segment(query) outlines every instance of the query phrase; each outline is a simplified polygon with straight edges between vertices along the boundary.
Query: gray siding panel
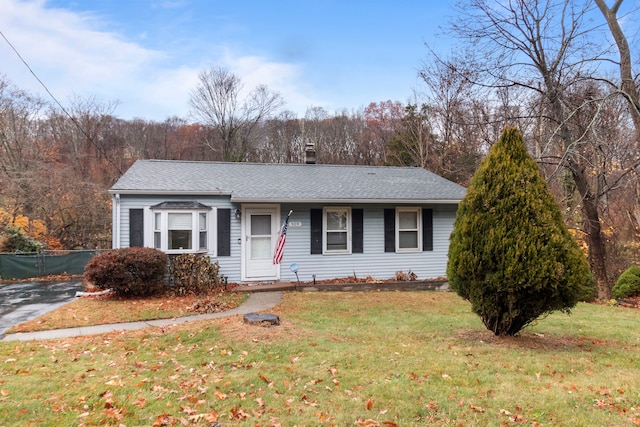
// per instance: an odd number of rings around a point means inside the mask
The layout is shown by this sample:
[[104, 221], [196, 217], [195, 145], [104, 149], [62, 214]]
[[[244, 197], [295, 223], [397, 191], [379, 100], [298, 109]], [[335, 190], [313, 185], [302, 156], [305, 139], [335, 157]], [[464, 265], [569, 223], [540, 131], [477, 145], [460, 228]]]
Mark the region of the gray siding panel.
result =
[[[219, 197], [169, 196], [148, 196], [144, 197], [125, 195], [121, 195], [120, 247], [129, 247], [129, 209], [143, 208], [155, 205], [164, 201], [196, 201], [215, 208], [225, 208], [230, 209], [232, 213], [241, 206], [230, 203], [229, 197]], [[219, 258], [212, 257], [212, 260], [218, 260], [220, 267], [220, 273], [228, 277], [229, 282], [239, 282], [241, 269], [241, 245], [237, 243], [241, 233], [240, 221], [236, 219], [234, 215], [231, 215], [231, 235], [230, 256], [223, 256]]]
[[[310, 224], [309, 216], [310, 206], [283, 205], [282, 211], [295, 210], [290, 220], [302, 223], [300, 227], [289, 227], [281, 268], [281, 281], [295, 281], [296, 277], [289, 267], [293, 262], [299, 265], [298, 275], [301, 281], [312, 281], [315, 274], [317, 280], [321, 280], [355, 275], [361, 278], [369, 276], [378, 279], [394, 278], [397, 271], [412, 271], [421, 279], [445, 277], [449, 239], [455, 217], [455, 206], [424, 206], [433, 209], [433, 250], [413, 253], [384, 253], [384, 210], [382, 206], [372, 205], [360, 205], [356, 207], [364, 209], [364, 232], [363, 253], [344, 255], [311, 255], [309, 246]], [[322, 208], [319, 205], [312, 208]]]
[[[355, 275], [360, 278], [370, 276], [376, 279], [392, 279], [397, 271], [413, 271], [420, 280], [445, 276], [449, 242], [457, 207], [450, 205], [425, 205], [424, 208], [433, 208], [433, 251], [410, 253], [384, 253], [384, 205], [353, 205], [352, 208], [363, 209], [363, 253], [336, 255], [310, 255], [310, 208], [321, 209], [323, 205], [282, 204], [280, 224], [289, 209], [293, 210], [287, 234], [287, 238], [282, 261], [280, 265], [280, 281], [296, 281], [296, 275], [290, 271], [290, 265], [295, 262], [299, 267], [298, 277], [302, 281], [312, 281], [314, 274], [317, 280], [322, 280]], [[219, 257], [220, 271], [231, 282], [239, 282], [241, 278], [241, 223], [232, 213], [242, 206], [231, 203], [229, 197], [212, 196], [208, 197], [180, 197], [154, 196], [140, 197], [121, 195], [120, 234], [120, 247], [129, 247], [129, 209], [138, 209], [154, 205], [164, 201], [193, 200], [215, 208], [231, 209], [230, 256]]]

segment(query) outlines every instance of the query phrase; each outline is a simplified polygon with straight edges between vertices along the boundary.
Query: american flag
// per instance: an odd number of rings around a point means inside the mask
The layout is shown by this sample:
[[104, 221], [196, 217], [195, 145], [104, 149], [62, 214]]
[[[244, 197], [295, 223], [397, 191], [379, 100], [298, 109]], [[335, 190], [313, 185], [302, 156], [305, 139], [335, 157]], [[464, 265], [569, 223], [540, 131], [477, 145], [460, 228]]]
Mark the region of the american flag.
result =
[[286, 235], [288, 224], [289, 218], [293, 211], [291, 210], [288, 214], [280, 230], [274, 253], [273, 260], [273, 264], [279, 264], [282, 259], [284, 248], [286, 240]]

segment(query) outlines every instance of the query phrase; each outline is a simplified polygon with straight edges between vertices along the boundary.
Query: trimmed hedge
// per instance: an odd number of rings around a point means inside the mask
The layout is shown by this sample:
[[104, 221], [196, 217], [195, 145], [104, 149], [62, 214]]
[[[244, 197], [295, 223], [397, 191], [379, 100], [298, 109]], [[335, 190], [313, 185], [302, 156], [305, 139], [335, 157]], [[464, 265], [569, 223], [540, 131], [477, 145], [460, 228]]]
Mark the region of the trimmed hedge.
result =
[[640, 295], [640, 267], [636, 266], [632, 266], [622, 273], [612, 289], [612, 295], [615, 299], [632, 297]]
[[127, 297], [156, 295], [162, 293], [166, 289], [164, 278], [167, 271], [168, 261], [166, 254], [156, 249], [139, 247], [112, 250], [98, 255], [87, 263], [84, 274], [85, 280], [102, 290], [111, 289], [118, 295]]

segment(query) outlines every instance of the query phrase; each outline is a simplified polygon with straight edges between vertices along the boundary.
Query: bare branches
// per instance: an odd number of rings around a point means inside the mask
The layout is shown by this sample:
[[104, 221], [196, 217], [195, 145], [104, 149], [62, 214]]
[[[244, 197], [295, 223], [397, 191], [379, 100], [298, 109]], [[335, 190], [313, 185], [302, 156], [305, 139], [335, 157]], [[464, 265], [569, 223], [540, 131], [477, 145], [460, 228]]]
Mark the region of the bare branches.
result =
[[[266, 119], [283, 105], [283, 101], [280, 95], [269, 91], [266, 86], [259, 86], [248, 94], [244, 100], [240, 99], [243, 88], [240, 78], [222, 67], [206, 69], [200, 73], [198, 86], [191, 92], [190, 103], [193, 115], [204, 123], [217, 129], [220, 137], [222, 159], [226, 161], [240, 161], [245, 160], [252, 134], [258, 124]], [[214, 145], [208, 140], [210, 148], [215, 149]]]

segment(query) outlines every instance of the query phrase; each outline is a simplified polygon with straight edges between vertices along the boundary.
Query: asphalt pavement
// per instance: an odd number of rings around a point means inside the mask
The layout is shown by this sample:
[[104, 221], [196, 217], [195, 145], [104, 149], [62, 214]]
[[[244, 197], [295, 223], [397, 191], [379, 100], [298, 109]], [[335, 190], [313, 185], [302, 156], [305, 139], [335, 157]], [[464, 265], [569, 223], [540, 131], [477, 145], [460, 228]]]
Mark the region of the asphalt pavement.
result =
[[84, 289], [80, 280], [63, 282], [37, 281], [0, 284], [0, 336], [11, 327], [37, 317], [75, 299], [76, 292]]
[[196, 315], [178, 318], [147, 321], [131, 322], [62, 329], [24, 333], [9, 334], [2, 337], [0, 334], [0, 341], [18, 341], [56, 339], [98, 334], [121, 331], [134, 330], [152, 327], [162, 327], [194, 321], [219, 318], [241, 314], [246, 314], [268, 310], [276, 306], [281, 300], [283, 295], [282, 291], [271, 291], [269, 292], [259, 292], [251, 293], [246, 301], [240, 306], [234, 309], [224, 312]]

